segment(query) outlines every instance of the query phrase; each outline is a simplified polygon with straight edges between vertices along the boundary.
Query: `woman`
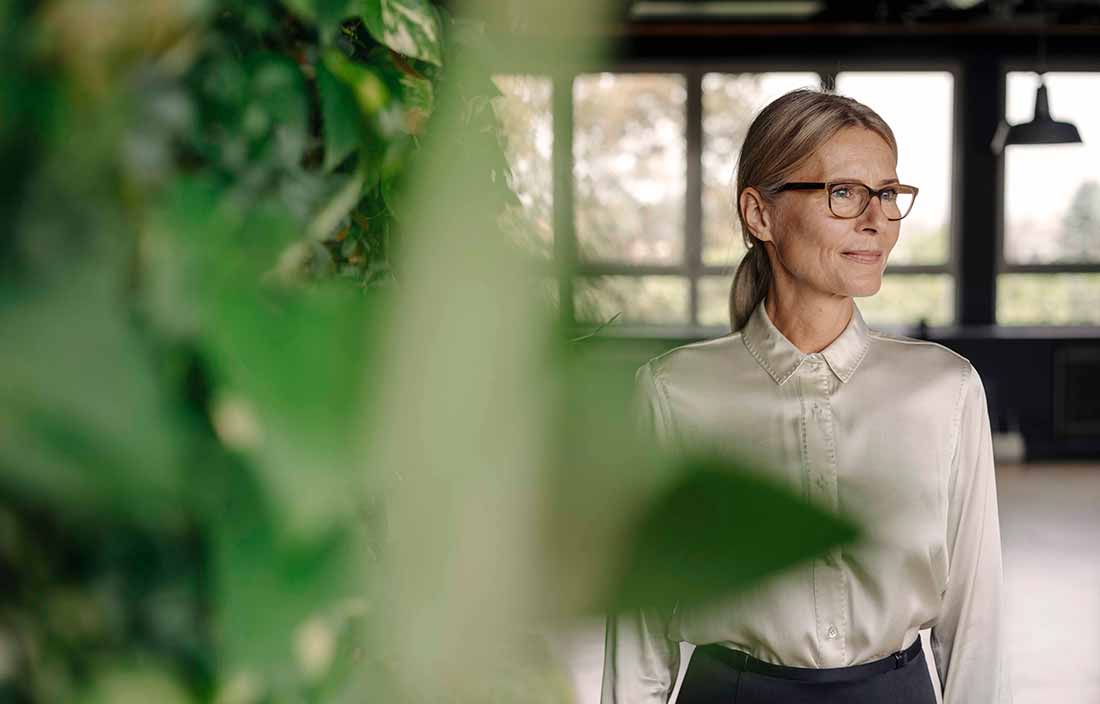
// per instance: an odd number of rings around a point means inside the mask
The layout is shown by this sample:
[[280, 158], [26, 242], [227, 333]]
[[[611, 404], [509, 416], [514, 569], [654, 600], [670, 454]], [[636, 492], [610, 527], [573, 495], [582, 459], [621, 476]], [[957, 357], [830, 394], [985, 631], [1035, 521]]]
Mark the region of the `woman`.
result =
[[917, 189], [897, 183], [897, 145], [890, 127], [870, 108], [840, 95], [797, 89], [770, 103], [751, 123], [738, 160], [737, 210], [748, 251], [734, 278], [730, 299], [731, 335], [676, 348], [647, 362], [635, 376], [643, 416], [663, 445], [749, 452], [759, 466], [828, 509], [851, 515], [865, 527], [866, 539], [779, 574], [756, 588], [703, 608], [680, 603], [669, 614], [647, 610], [608, 617], [602, 704], [647, 704], [668, 701], [679, 671], [681, 640], [696, 644], [677, 700], [682, 704], [860, 703], [934, 704], [935, 695], [918, 631], [928, 628], [945, 704], [1004, 704], [1011, 701], [1002, 636], [1002, 566], [990, 428], [982, 380], [967, 359], [935, 343], [869, 330], [852, 298], [874, 295]]

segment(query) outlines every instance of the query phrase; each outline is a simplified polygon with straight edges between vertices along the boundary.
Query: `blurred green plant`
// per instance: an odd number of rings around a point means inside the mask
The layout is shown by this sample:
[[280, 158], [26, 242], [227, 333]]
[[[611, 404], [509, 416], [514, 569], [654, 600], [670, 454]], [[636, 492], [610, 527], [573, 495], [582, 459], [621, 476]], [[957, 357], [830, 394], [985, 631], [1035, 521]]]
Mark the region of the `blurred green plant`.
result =
[[[776, 490], [741, 480], [730, 460], [669, 458], [631, 427], [625, 389], [585, 344], [570, 341], [537, 293], [538, 274], [498, 230], [497, 217], [513, 199], [492, 111], [484, 20], [508, 24], [523, 5], [477, 5], [462, 19], [428, 0], [362, 0], [85, 2], [0, 4], [0, 157], [6, 166], [0, 208], [10, 233], [0, 244], [0, 642], [0, 700], [118, 702], [566, 701], [570, 688], [537, 633], [559, 619], [684, 594], [700, 599], [736, 589], [854, 534], [851, 526]], [[684, 504], [701, 481], [715, 506], [735, 510], [771, 496], [770, 520], [817, 532], [817, 541], [756, 545], [758, 559], [726, 570], [739, 538], [713, 539], [742, 526]], [[598, 18], [591, 3], [571, 0], [531, 10], [521, 20], [560, 34]], [[653, 516], [679, 527], [660, 541], [647, 532]], [[687, 511], [716, 520], [676, 521]], [[677, 545], [699, 545], [687, 562]]]

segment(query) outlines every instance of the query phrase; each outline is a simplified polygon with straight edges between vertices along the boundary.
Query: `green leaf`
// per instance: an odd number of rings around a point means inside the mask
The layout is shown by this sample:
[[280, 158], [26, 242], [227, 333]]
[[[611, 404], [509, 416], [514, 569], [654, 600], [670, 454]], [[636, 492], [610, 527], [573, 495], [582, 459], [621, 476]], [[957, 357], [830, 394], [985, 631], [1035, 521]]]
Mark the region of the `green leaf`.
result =
[[223, 652], [226, 671], [260, 675], [264, 682], [278, 688], [296, 680], [295, 635], [308, 619], [331, 608], [338, 600], [361, 592], [357, 587], [359, 553], [353, 533], [341, 527], [309, 540], [287, 534], [263, 492], [263, 487], [242, 467], [229, 468], [221, 521], [213, 527], [214, 539], [213, 561], [216, 594], [215, 633]]
[[318, 62], [317, 69], [318, 90], [320, 95], [325, 153], [323, 169], [330, 170], [339, 164], [358, 147], [360, 140], [362, 118], [354, 94], [346, 84], [333, 75], [323, 62]]
[[440, 66], [442, 65], [442, 30], [438, 14], [429, 0], [356, 0], [352, 6], [353, 11], [362, 18], [370, 34], [375, 40], [401, 54]]
[[403, 74], [400, 79], [403, 90], [403, 101], [407, 109], [417, 109], [426, 114], [431, 114], [434, 108], [434, 89], [431, 81], [406, 74]]
[[369, 67], [378, 78], [383, 81], [390, 94], [394, 96], [402, 96], [405, 89], [402, 79], [406, 75], [397, 64], [397, 60], [402, 60], [399, 55], [395, 55], [391, 50], [383, 46], [376, 46], [369, 51], [362, 64]]
[[313, 239], [322, 239], [331, 236], [341, 221], [356, 205], [360, 200], [365, 180], [364, 173], [364, 167], [362, 167], [344, 181], [321, 205], [308, 227], [307, 235]]
[[380, 112], [389, 104], [391, 97], [390, 91], [374, 69], [351, 60], [338, 51], [329, 49], [323, 53], [323, 62], [328, 71], [350, 88], [363, 114], [373, 116]]
[[[493, 226], [493, 216], [499, 209], [497, 194], [486, 188], [481, 175], [486, 154], [474, 152], [469, 162], [457, 158], [453, 142], [460, 132], [458, 94], [440, 97], [444, 125], [425, 140], [417, 155], [421, 169], [410, 181], [402, 230], [401, 284], [397, 291], [402, 307], [385, 334], [384, 379], [370, 393], [379, 410], [370, 429], [369, 461], [387, 480], [386, 610], [384, 628], [392, 628], [402, 676], [424, 681], [423, 691], [410, 700], [490, 701], [494, 698], [470, 695], [465, 686], [484, 687], [484, 677], [467, 677], [474, 660], [497, 663], [517, 652], [515, 631], [525, 629], [535, 601], [543, 598], [541, 546], [536, 541], [543, 515], [540, 491], [545, 483], [542, 455], [554, 442], [544, 435], [546, 389], [543, 354], [549, 329], [523, 286], [534, 275]], [[441, 662], [457, 676], [437, 677], [424, 666]], [[464, 77], [456, 73], [456, 89]]]
[[[186, 260], [187, 278], [197, 302], [200, 337], [197, 341], [219, 384], [209, 413], [223, 440], [253, 460], [290, 531], [313, 536], [344, 520], [353, 511], [356, 488], [362, 477], [363, 386], [371, 368], [373, 316], [385, 304], [378, 295], [366, 298], [332, 280], [305, 290], [261, 287], [260, 276], [276, 264], [278, 254], [303, 233], [285, 207], [271, 198], [242, 213], [209, 182], [181, 182], [162, 211], [159, 229], [178, 239]], [[352, 207], [358, 196], [357, 175], [332, 178], [333, 183], [342, 182], [335, 198], [321, 209], [329, 223]]]
[[399, 185], [397, 177], [383, 178], [380, 183], [380, 194], [388, 212], [396, 219], [399, 219], [397, 207], [398, 196], [397, 189]]
[[304, 126], [307, 118], [307, 110], [304, 81], [299, 67], [289, 58], [271, 54], [261, 54], [254, 57], [249, 63], [249, 85], [252, 97], [262, 102], [273, 119], [279, 123], [292, 123], [296, 126]]
[[385, 44], [385, 31], [382, 12], [382, 0], [354, 0], [351, 7], [353, 14], [357, 14], [362, 20], [371, 36], [380, 44]]
[[6, 484], [77, 513], [107, 511], [163, 522], [163, 513], [177, 500], [180, 484], [178, 457], [179, 429], [141, 342], [119, 303], [121, 270], [92, 256], [80, 269], [40, 279], [35, 290], [0, 287], [0, 368], [0, 466]]
[[286, 245], [300, 234], [298, 220], [277, 193], [257, 201], [250, 195], [242, 203], [221, 183], [211, 178], [181, 178], [172, 189], [166, 192], [160, 205], [155, 211], [150, 236], [170, 239], [181, 254], [181, 274], [187, 292], [198, 297], [200, 306], [207, 300], [217, 298], [223, 286], [242, 287], [254, 284], [261, 274], [273, 266]]
[[357, 14], [357, 6], [364, 0], [286, 0], [286, 4], [289, 9], [303, 19], [316, 23], [323, 41], [327, 44], [338, 33], [342, 22], [346, 19]]
[[311, 21], [316, 21], [317, 14], [314, 0], [283, 0], [286, 7], [299, 17]]
[[856, 525], [803, 500], [789, 489], [715, 456], [688, 460], [684, 476], [666, 490], [645, 510], [632, 532], [625, 565], [613, 589], [609, 604], [620, 609], [650, 607], [669, 608], [678, 600], [695, 605], [738, 591], [786, 568], [816, 556], [834, 546], [854, 540], [860, 534]]
[[257, 428], [255, 440], [242, 448], [255, 462], [291, 531], [312, 536], [345, 519], [354, 509], [357, 482], [361, 480], [359, 458], [363, 448], [356, 440], [357, 429], [364, 420], [360, 404], [366, 336], [363, 302], [333, 283], [323, 289], [277, 296], [253, 294], [247, 291], [225, 291], [212, 305], [207, 345], [227, 384], [227, 403], [241, 403]]
[[190, 704], [195, 701], [188, 693], [178, 678], [167, 665], [147, 663], [128, 665], [115, 660], [108, 660], [109, 664], [93, 673], [91, 687], [80, 697], [79, 704], [144, 704], [151, 701], [160, 704]]
[[283, 163], [293, 168], [300, 159], [308, 137], [308, 108], [304, 78], [298, 65], [288, 58], [269, 54], [259, 54], [249, 61], [249, 76], [250, 100], [243, 110], [244, 119], [243, 126], [247, 130], [249, 123], [250, 107], [259, 107], [268, 127], [257, 136], [264, 140], [268, 134], [274, 135], [274, 147]]

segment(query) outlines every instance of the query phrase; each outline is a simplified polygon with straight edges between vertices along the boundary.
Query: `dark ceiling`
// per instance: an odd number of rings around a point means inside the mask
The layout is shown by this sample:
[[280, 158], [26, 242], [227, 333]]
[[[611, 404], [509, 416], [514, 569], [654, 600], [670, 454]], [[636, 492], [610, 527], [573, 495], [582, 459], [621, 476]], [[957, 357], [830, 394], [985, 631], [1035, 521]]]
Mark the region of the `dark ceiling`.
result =
[[869, 22], [906, 24], [927, 23], [965, 23], [988, 24], [1036, 23], [1040, 21], [1050, 25], [1100, 24], [1100, 0], [908, 0], [819, 0], [813, 3], [802, 0], [774, 0], [770, 3], [751, 0], [625, 0], [625, 17], [635, 21], [706, 20], [727, 21]]

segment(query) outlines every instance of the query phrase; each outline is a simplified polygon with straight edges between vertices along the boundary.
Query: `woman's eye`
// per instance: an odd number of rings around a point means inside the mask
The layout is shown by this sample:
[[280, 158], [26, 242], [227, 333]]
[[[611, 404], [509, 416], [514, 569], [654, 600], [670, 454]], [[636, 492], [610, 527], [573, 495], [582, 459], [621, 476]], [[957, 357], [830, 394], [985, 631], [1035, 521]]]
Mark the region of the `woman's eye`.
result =
[[897, 191], [893, 189], [888, 190], [883, 192], [882, 197], [888, 200], [892, 200], [896, 199]]
[[845, 187], [840, 187], [842, 188], [837, 188], [832, 191], [832, 195], [835, 197], [838, 197], [842, 199], [848, 198], [850, 195], [850, 189]]

